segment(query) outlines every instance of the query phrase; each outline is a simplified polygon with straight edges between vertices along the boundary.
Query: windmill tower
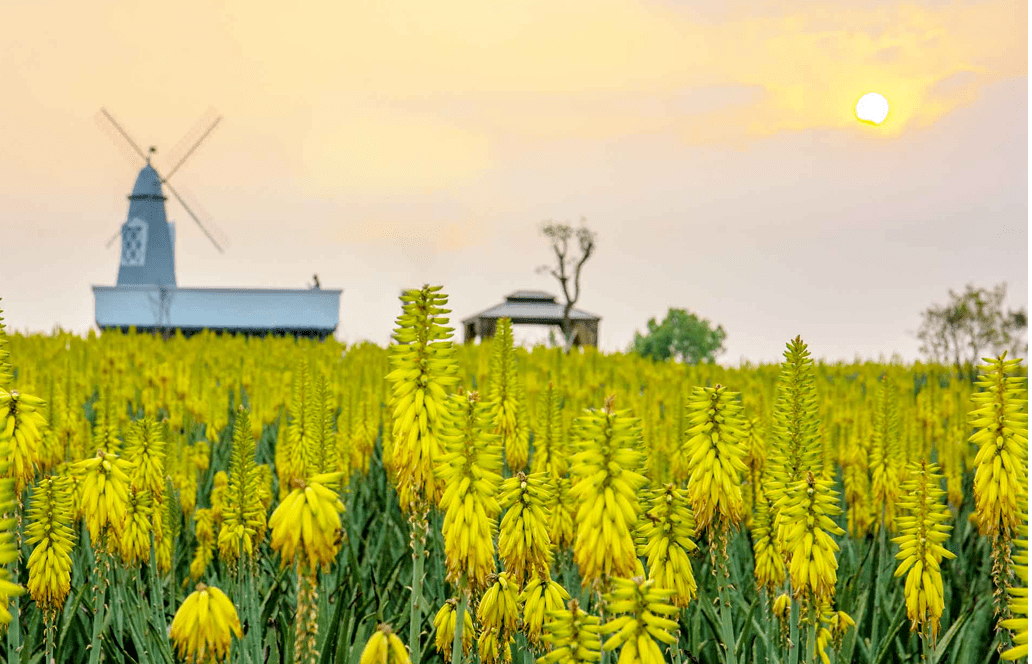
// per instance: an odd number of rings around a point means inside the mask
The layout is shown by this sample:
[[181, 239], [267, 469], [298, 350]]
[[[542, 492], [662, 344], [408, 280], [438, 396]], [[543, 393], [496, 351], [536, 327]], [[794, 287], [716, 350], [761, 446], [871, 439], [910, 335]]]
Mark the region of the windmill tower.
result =
[[152, 284], [175, 287], [174, 243], [171, 229], [166, 216], [165, 202], [166, 198], [162, 193], [160, 176], [147, 159], [147, 164], [140, 172], [129, 198], [129, 208], [127, 220], [120, 229], [122, 241], [121, 255], [117, 280], [118, 285], [135, 285]]
[[340, 289], [323, 288], [287, 289], [181, 287], [177, 285], [175, 262], [176, 229], [166, 215], [166, 193], [176, 199], [221, 254], [225, 243], [212, 235], [208, 228], [216, 228], [205, 215], [199, 216], [192, 208], [201, 209], [194, 202], [189, 205], [168, 182], [222, 119], [210, 113], [169, 154], [182, 154], [167, 161], [174, 165], [163, 174], [152, 164], [153, 146], [145, 153], [106, 110], [101, 109], [97, 117], [100, 127], [113, 136], [139, 170], [129, 201], [126, 220], [108, 243], [108, 247], [121, 237], [121, 247], [117, 283], [113, 286], [93, 285], [96, 324], [103, 331], [126, 332], [131, 329], [168, 336], [173, 329], [188, 335], [204, 330], [251, 335], [282, 334], [323, 338], [333, 334], [339, 322]]
[[108, 123], [101, 126], [114, 128], [132, 150], [144, 163], [129, 197], [129, 208], [126, 221], [108, 243], [108, 247], [120, 236], [122, 240], [117, 286], [158, 286], [156, 294], [149, 298], [157, 329], [167, 332], [170, 310], [176, 287], [175, 264], [175, 228], [167, 219], [163, 186], [171, 192], [220, 253], [224, 250], [194, 212], [167, 181], [188, 159], [221, 120], [221, 116], [216, 118], [175, 164], [165, 178], [151, 165], [151, 157], [157, 150], [151, 146], [146, 155], [105, 108], [99, 114]]

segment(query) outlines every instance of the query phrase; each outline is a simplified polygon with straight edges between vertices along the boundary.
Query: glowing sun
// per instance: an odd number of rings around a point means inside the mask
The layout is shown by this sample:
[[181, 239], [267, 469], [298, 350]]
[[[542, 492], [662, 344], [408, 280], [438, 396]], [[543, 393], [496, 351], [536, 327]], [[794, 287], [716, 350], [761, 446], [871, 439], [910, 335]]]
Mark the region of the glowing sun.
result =
[[860, 98], [856, 105], [855, 112], [858, 120], [872, 124], [878, 125], [885, 121], [889, 111], [889, 104], [886, 98], [880, 94], [871, 92], [864, 95]]

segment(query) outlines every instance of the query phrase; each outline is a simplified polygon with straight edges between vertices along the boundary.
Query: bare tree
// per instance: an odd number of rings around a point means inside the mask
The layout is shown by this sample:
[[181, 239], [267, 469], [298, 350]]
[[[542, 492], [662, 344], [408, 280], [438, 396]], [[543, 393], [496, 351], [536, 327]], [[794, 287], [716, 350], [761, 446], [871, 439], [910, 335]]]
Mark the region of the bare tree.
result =
[[[563, 312], [562, 327], [565, 343], [565, 352], [569, 352], [573, 344], [575, 336], [570, 314], [580, 295], [580, 280], [582, 268], [595, 250], [596, 234], [585, 226], [586, 220], [582, 216], [581, 226], [575, 229], [569, 224], [546, 221], [541, 229], [541, 233], [549, 239], [556, 259], [555, 267], [546, 265], [538, 267], [538, 273], [549, 273], [559, 281], [565, 300]], [[575, 255], [571, 253], [571, 240], [575, 240], [580, 252]]]

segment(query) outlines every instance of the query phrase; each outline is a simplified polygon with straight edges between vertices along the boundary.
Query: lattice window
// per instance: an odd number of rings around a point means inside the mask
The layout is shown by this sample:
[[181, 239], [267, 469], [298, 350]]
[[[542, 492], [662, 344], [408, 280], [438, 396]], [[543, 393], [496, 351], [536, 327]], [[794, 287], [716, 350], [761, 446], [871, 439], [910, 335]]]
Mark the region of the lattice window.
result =
[[127, 266], [144, 266], [145, 262], [147, 242], [147, 223], [138, 218], [134, 218], [125, 224], [122, 231], [122, 249], [121, 264]]

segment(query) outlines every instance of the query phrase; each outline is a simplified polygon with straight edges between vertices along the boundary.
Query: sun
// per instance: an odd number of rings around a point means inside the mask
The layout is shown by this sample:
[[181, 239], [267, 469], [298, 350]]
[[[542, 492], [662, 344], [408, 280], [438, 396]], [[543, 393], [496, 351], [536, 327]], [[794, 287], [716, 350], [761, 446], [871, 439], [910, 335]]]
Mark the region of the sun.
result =
[[871, 92], [862, 96], [856, 104], [855, 111], [858, 120], [872, 124], [879, 125], [886, 120], [889, 110], [889, 104], [886, 98], [882, 94]]

